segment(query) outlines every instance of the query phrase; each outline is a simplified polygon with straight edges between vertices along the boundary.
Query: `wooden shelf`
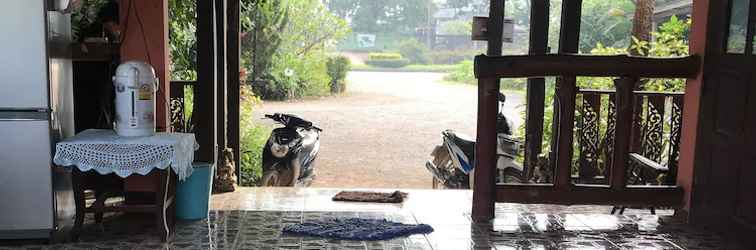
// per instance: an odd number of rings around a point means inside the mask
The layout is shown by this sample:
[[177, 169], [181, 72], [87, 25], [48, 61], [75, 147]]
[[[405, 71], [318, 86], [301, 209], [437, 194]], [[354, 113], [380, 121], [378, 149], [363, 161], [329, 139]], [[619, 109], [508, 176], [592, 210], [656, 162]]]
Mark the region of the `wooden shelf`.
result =
[[118, 57], [119, 53], [119, 44], [99, 43], [76, 43], [74, 44], [70, 44], [71, 48], [71, 58], [75, 61], [111, 61], [114, 57]]

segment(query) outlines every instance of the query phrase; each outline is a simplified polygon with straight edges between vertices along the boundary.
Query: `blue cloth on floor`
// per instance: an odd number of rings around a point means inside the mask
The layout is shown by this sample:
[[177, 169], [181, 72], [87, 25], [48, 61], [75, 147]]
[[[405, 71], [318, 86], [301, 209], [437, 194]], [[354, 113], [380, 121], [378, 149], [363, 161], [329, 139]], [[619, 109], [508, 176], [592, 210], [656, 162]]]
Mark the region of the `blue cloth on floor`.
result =
[[416, 234], [427, 234], [433, 232], [433, 228], [426, 224], [405, 224], [393, 222], [383, 219], [370, 219], [349, 218], [345, 219], [335, 219], [319, 222], [313, 222], [290, 225], [283, 228], [283, 232], [303, 235], [323, 237], [342, 240], [386, 240]]

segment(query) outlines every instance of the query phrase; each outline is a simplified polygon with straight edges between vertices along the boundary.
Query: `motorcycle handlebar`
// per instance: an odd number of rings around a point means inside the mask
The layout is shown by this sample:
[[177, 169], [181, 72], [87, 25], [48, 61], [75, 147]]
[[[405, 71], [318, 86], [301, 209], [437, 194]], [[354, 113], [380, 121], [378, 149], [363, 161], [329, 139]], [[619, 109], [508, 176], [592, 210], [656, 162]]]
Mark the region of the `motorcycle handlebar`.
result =
[[[285, 126], [300, 127], [308, 130], [313, 129], [319, 132], [322, 132], [322, 129], [312, 125], [312, 123], [308, 121], [302, 119], [295, 116], [292, 116], [285, 114], [276, 113], [272, 115], [268, 114], [265, 114], [265, 118], [271, 119]], [[292, 118], [297, 120], [294, 122], [290, 122]], [[301, 121], [297, 123], [296, 121]], [[291, 125], [290, 123], [295, 123]]]

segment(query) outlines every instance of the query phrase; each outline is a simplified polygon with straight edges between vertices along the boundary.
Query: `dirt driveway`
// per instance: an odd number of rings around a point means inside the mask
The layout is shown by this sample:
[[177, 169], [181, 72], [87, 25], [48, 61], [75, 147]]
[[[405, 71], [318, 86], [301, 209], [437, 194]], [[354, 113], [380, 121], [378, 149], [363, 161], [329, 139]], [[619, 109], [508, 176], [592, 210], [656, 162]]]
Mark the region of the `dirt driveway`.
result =
[[[434, 146], [441, 143], [441, 130], [452, 129], [471, 135], [475, 134], [477, 91], [476, 86], [442, 83], [442, 73], [366, 72], [350, 72], [348, 76], [348, 91], [345, 95], [290, 102], [265, 102], [256, 112], [258, 117], [265, 113], [283, 112], [295, 114], [312, 121], [324, 130], [321, 136], [321, 152], [316, 163], [316, 178], [312, 187], [387, 188], [431, 188], [431, 177], [423, 166]], [[511, 118], [520, 117], [516, 107], [525, 101], [521, 94], [507, 93], [507, 104], [504, 112]], [[518, 127], [521, 119], [512, 119]]]

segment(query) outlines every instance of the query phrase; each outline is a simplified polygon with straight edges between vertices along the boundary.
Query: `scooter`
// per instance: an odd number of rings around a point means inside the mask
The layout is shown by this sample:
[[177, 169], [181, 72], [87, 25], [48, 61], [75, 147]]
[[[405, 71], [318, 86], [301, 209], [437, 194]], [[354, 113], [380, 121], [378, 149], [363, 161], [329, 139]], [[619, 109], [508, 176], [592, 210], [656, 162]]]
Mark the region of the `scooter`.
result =
[[[434, 159], [426, 162], [426, 167], [433, 176], [433, 189], [439, 188], [439, 184], [448, 189], [469, 189], [474, 186], [474, 174], [475, 140], [469, 136], [450, 130], [446, 130], [442, 132], [443, 144], [435, 147], [431, 154]], [[496, 179], [497, 183], [518, 182], [525, 182], [524, 178], [523, 167], [514, 161], [519, 152], [521, 143], [512, 137], [511, 123], [502, 112], [506, 97], [500, 93], [498, 99], [500, 106], [499, 113], [497, 117], [497, 175]]]
[[266, 114], [265, 117], [271, 119], [284, 126], [276, 128], [272, 131], [263, 150], [263, 169], [262, 186], [280, 186], [305, 187], [310, 186], [315, 177], [314, 168], [320, 145], [319, 136], [322, 130], [314, 125], [310, 122], [294, 115], [276, 113], [272, 115]]

